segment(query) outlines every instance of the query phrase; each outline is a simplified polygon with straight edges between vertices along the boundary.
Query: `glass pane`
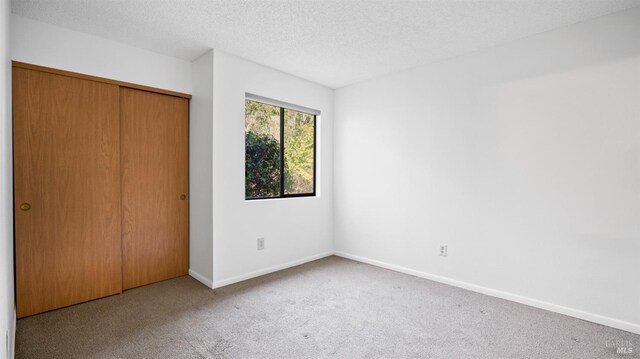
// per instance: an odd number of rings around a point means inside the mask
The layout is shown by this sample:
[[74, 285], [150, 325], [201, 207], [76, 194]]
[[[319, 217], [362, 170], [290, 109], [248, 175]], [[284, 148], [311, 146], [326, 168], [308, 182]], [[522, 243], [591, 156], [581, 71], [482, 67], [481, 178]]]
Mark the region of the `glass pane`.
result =
[[245, 100], [245, 198], [279, 197], [280, 193], [280, 110], [281, 108], [253, 101]]
[[314, 128], [315, 116], [307, 113], [284, 109], [284, 170], [285, 194], [309, 194], [314, 192]]

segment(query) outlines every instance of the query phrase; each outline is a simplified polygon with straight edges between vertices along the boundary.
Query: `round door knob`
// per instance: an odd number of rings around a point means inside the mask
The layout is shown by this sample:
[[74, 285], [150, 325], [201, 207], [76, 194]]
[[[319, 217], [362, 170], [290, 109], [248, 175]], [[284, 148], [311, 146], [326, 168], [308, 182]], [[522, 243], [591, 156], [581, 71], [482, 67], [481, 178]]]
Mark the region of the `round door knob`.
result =
[[184, 200], [188, 197], [184, 194], [181, 194], [180, 197], [181, 200]]
[[28, 203], [23, 203], [19, 206], [22, 211], [27, 211], [31, 209], [31, 205]]

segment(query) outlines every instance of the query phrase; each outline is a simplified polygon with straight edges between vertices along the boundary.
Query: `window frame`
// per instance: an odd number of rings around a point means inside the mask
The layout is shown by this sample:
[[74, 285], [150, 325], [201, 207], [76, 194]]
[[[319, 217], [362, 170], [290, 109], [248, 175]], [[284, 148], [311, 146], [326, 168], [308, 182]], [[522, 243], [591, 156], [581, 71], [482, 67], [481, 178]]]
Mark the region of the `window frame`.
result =
[[[279, 168], [280, 188], [280, 192], [279, 196], [265, 197], [246, 197], [246, 139], [245, 142], [245, 201], [280, 199], [293, 198], [316, 197], [317, 191], [317, 151], [316, 153], [317, 148], [316, 144], [317, 140], [317, 114], [315, 113], [308, 112], [295, 108], [288, 107], [283, 104], [276, 104], [271, 101], [266, 102], [247, 97], [245, 99], [245, 110], [246, 108], [246, 101], [251, 101], [274, 107], [278, 107], [280, 111], [279, 127], [280, 153], [280, 164]], [[284, 125], [285, 119], [285, 109], [288, 110], [302, 113], [313, 116], [313, 191], [309, 193], [301, 193], [285, 194], [285, 158], [285, 149], [284, 133], [285, 129]], [[246, 132], [246, 114], [245, 116], [245, 134]]]

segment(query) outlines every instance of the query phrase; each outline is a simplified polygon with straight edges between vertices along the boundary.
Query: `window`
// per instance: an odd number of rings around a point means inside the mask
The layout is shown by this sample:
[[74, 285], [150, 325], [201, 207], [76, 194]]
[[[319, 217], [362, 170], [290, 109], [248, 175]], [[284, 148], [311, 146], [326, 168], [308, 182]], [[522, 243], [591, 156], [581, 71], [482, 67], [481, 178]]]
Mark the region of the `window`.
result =
[[315, 149], [316, 115], [310, 110], [306, 112], [301, 110], [269, 104], [248, 98], [245, 102], [245, 199], [281, 198], [288, 197], [315, 196]]

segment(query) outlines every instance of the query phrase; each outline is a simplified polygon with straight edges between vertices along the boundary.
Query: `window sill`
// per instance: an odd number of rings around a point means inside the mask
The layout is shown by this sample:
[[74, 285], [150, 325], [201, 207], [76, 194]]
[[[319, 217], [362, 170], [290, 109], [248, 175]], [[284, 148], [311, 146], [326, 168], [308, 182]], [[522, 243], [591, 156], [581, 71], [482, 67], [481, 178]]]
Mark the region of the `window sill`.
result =
[[301, 195], [291, 195], [280, 197], [273, 197], [257, 198], [253, 198], [245, 199], [244, 202], [259, 202], [277, 200], [286, 200], [305, 199], [309, 199], [316, 198], [320, 197], [316, 194], [305, 194]]

